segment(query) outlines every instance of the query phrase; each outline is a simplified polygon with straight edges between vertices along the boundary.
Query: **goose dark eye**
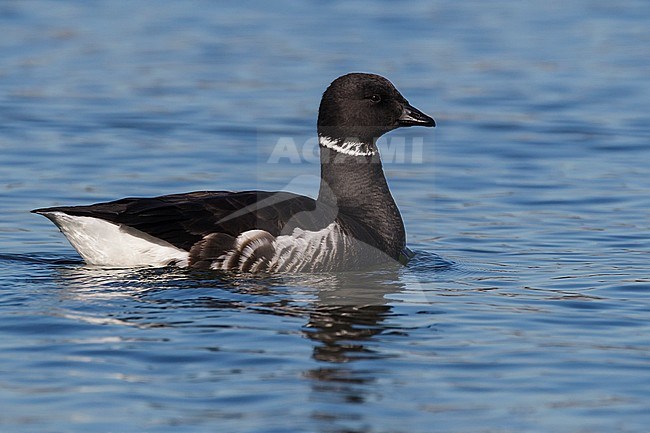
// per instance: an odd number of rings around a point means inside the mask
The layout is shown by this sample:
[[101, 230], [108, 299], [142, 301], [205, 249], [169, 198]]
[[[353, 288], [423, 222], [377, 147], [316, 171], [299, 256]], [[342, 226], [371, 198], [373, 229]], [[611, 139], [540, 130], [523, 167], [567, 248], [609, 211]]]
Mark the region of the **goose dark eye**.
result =
[[377, 103], [381, 101], [381, 99], [380, 95], [376, 94], [372, 94], [369, 99], [374, 103]]

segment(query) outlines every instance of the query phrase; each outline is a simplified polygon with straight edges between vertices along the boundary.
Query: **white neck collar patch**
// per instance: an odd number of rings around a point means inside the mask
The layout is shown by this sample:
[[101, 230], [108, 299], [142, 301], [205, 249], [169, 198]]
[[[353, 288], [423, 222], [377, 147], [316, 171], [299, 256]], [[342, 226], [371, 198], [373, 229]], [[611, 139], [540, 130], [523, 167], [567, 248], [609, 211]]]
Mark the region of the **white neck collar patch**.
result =
[[340, 153], [352, 156], [373, 156], [377, 154], [376, 149], [372, 149], [368, 144], [362, 142], [349, 140], [338, 140], [323, 136], [319, 136], [319, 144], [324, 147], [328, 148]]

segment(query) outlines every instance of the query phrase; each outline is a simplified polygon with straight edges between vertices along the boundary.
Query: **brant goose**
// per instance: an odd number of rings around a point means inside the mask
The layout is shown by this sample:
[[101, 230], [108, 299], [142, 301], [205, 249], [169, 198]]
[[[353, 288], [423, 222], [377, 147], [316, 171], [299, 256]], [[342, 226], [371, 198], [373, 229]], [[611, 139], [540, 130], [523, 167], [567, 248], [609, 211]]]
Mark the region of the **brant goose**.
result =
[[399, 127], [418, 125], [431, 127], [436, 125], [433, 119], [412, 106], [386, 78], [373, 74], [351, 73], [335, 79], [322, 96], [317, 123], [321, 164], [321, 183], [318, 198], [314, 199], [286, 192], [247, 191], [243, 192], [205, 191], [146, 198], [129, 198], [86, 206], [56, 207], [38, 209], [31, 211], [45, 216], [57, 225], [72, 245], [88, 264], [112, 267], [156, 266], [174, 265], [188, 267], [249, 272], [307, 272], [356, 270], [397, 260], [404, 263], [408, 258], [403, 221], [387, 185], [375, 141], [385, 133]]

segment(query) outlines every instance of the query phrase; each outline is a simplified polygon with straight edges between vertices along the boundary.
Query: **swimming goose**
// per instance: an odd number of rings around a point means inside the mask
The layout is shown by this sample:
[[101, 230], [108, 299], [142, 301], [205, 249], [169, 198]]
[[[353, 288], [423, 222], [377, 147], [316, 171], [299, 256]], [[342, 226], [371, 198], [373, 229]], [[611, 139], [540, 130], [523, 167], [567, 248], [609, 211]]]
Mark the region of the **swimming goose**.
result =
[[374, 74], [351, 73], [335, 79], [324, 93], [320, 104], [317, 125], [321, 165], [321, 183], [317, 200], [287, 192], [247, 191], [242, 192], [204, 191], [147, 198], [129, 198], [86, 206], [68, 206], [37, 209], [31, 212], [43, 215], [55, 223], [87, 264], [111, 267], [160, 266], [168, 265], [249, 272], [310, 272], [354, 270], [381, 265], [392, 260], [404, 260], [407, 253], [403, 221], [386, 182], [376, 142], [379, 137], [393, 129], [417, 125], [435, 127], [434, 120], [411, 105], [386, 78]]

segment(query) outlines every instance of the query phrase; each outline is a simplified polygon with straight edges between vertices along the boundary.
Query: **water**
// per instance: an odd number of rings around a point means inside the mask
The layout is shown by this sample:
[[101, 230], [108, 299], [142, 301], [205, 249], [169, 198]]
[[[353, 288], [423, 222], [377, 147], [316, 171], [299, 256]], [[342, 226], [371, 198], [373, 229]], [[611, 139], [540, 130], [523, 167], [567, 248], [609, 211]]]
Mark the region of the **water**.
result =
[[[226, 6], [208, 2], [88, 2], [70, 1], [3, 2], [0, 6], [0, 289], [0, 430], [10, 432], [208, 432], [650, 432], [649, 217], [650, 58], [649, 5], [644, 1], [454, 2], [273, 2], [245, 1]], [[86, 267], [48, 220], [27, 213], [31, 208], [205, 189], [283, 189], [314, 195], [319, 171], [313, 160], [314, 122], [321, 92], [334, 77], [350, 71], [372, 71], [389, 77], [414, 105], [437, 118], [439, 128], [396, 131], [383, 141], [386, 171], [417, 257], [405, 268], [365, 274], [237, 278], [171, 269], [109, 270]], [[283, 154], [272, 154], [281, 138], [293, 141]]]

